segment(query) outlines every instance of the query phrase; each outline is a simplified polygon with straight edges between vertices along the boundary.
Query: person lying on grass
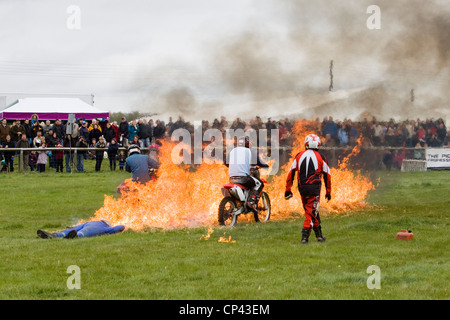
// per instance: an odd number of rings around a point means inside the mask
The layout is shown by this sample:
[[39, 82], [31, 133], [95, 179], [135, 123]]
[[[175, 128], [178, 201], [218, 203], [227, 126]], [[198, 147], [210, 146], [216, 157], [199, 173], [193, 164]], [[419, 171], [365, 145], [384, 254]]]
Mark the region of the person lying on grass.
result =
[[37, 236], [42, 239], [61, 238], [69, 239], [85, 237], [90, 237], [117, 233], [121, 232], [125, 229], [125, 225], [119, 225], [111, 227], [110, 223], [106, 220], [102, 220], [100, 221], [89, 221], [61, 231], [53, 233], [42, 230], [41, 229], [37, 230]]

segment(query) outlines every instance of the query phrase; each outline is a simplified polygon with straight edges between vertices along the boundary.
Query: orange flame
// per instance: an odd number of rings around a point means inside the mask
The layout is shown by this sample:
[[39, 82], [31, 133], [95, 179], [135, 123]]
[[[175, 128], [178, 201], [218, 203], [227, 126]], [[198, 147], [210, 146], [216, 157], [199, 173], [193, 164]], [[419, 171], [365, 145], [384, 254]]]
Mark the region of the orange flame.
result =
[[[338, 168], [331, 168], [332, 190], [332, 198], [328, 203], [325, 199], [325, 195], [324, 184], [321, 193], [320, 206], [333, 213], [338, 213], [363, 208], [368, 206], [365, 199], [369, 191], [374, 189], [372, 182], [359, 171], [354, 172], [348, 168], [349, 159], [359, 153], [361, 148], [361, 140], [358, 139], [357, 144], [352, 150], [350, 154], [339, 163]], [[293, 160], [300, 150], [304, 150], [304, 139], [308, 134], [313, 133], [317, 134], [320, 130], [317, 123], [313, 121], [302, 120], [295, 123], [292, 130], [295, 137], [291, 154], [291, 159], [281, 169], [282, 173], [274, 177], [267, 189], [271, 198], [273, 212], [272, 217], [276, 219], [291, 216], [297, 212], [303, 213], [301, 200], [299, 196], [295, 196], [288, 201], [284, 200], [284, 193], [286, 182], [286, 178]]]
[[230, 235], [227, 239], [225, 236], [226, 233], [224, 233], [224, 236], [221, 236], [218, 241], [220, 243], [236, 243], [236, 241], [235, 240], [231, 240], [231, 236]]
[[209, 226], [207, 235], [202, 235], [200, 239], [203, 240], [209, 240], [211, 236], [211, 235], [214, 231], [214, 230], [211, 226], [210, 228]]
[[158, 180], [150, 181], [144, 185], [134, 182], [130, 179], [126, 180], [129, 191], [122, 193], [121, 197], [116, 199], [112, 196], [105, 196], [103, 207], [96, 211], [91, 220], [107, 219], [113, 225], [122, 224], [136, 231], [140, 231], [149, 228], [161, 228], [166, 229], [192, 227], [211, 225], [217, 221], [217, 210], [221, 197], [220, 185], [228, 180], [226, 167], [218, 164], [200, 165], [194, 170], [186, 165], [178, 165], [173, 162], [171, 156], [173, 144], [167, 142], [159, 149], [159, 158], [161, 165], [157, 172]]
[[[217, 214], [219, 204], [222, 198], [221, 185], [228, 182], [228, 170], [226, 166], [219, 164], [204, 164], [192, 166], [175, 164], [172, 160], [172, 151], [174, 144], [166, 141], [159, 151], [159, 160], [161, 165], [157, 172], [158, 180], [148, 182], [144, 185], [126, 180], [129, 191], [124, 193], [118, 198], [106, 194], [103, 207], [96, 211], [94, 215], [90, 220], [107, 220], [113, 225], [121, 224], [136, 231], [140, 231], [150, 228], [172, 229], [217, 225]], [[348, 158], [359, 152], [359, 143], [350, 156], [339, 163], [339, 168], [331, 169], [332, 179], [332, 200], [328, 202], [321, 198], [321, 206], [334, 213], [342, 212], [367, 206], [365, 199], [369, 190], [375, 188], [370, 180], [360, 172], [355, 173], [348, 168]], [[296, 196], [287, 202], [284, 198], [284, 193], [287, 173], [296, 154], [303, 149], [303, 140], [306, 135], [318, 131], [317, 123], [312, 121], [296, 121], [291, 134], [295, 137], [291, 154], [291, 160], [282, 167], [278, 175], [267, 177], [269, 184], [264, 188], [271, 198], [272, 210], [271, 219], [283, 219], [297, 213], [303, 214], [300, 197]], [[239, 221], [244, 221], [245, 217], [239, 217]], [[228, 239], [222, 238], [221, 243]], [[213, 231], [207, 235], [208, 239]]]

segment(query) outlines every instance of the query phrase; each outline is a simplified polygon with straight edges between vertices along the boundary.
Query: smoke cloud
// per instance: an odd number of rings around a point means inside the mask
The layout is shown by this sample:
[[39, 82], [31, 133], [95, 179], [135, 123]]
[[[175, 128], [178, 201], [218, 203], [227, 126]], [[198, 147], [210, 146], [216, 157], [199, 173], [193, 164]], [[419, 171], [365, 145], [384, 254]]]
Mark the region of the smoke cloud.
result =
[[[363, 114], [373, 115], [380, 119], [396, 118], [439, 117], [448, 114], [450, 79], [450, 7], [444, 1], [436, 0], [423, 2], [418, 0], [376, 1], [299, 0], [255, 2], [255, 9], [266, 14], [249, 19], [247, 25], [237, 32], [215, 36], [201, 46], [203, 66], [199, 70], [178, 74], [172, 79], [166, 78], [163, 84], [153, 83], [159, 92], [145, 92], [143, 105], [150, 103], [161, 114], [192, 116], [208, 119], [220, 116], [248, 118], [256, 115], [270, 117], [284, 116], [319, 117], [331, 115], [335, 118], [356, 118]], [[372, 4], [379, 6], [381, 11], [381, 29], [371, 31], [365, 23], [371, 14], [365, 11]], [[333, 91], [329, 92], [331, 59], [333, 62]]]

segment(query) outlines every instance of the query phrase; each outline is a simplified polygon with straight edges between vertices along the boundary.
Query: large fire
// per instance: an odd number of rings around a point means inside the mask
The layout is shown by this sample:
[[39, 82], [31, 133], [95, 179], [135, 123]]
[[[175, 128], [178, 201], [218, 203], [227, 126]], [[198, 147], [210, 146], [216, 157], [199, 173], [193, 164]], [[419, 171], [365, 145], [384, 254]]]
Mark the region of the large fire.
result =
[[[359, 171], [355, 172], [349, 168], [349, 159], [360, 152], [361, 140], [358, 140], [356, 145], [352, 150], [350, 154], [340, 162], [337, 168], [331, 168], [332, 184], [332, 199], [328, 203], [325, 199], [325, 195], [324, 184], [321, 192], [320, 207], [325, 208], [330, 212], [335, 213], [341, 213], [350, 210], [359, 209], [368, 206], [365, 199], [369, 191], [375, 187], [369, 178], [365, 176]], [[274, 176], [270, 184], [265, 191], [269, 192], [273, 209], [273, 218], [284, 218], [295, 213], [303, 214], [302, 204], [299, 195], [295, 196], [288, 201], [284, 200], [284, 192], [286, 181], [286, 176], [297, 153], [304, 149], [304, 139], [308, 134], [320, 132], [316, 122], [303, 120], [296, 122], [293, 128], [294, 142], [289, 162], [284, 165], [281, 169], [281, 175]]]
[[[124, 193], [118, 198], [106, 195], [103, 207], [96, 211], [94, 216], [90, 220], [106, 219], [113, 225], [121, 224], [136, 231], [140, 231], [150, 228], [168, 229], [217, 225], [217, 218], [218, 206], [222, 198], [221, 185], [228, 182], [228, 172], [227, 167], [221, 164], [204, 164], [193, 166], [175, 164], [172, 160], [172, 150], [174, 145], [170, 143], [166, 143], [160, 148], [158, 157], [161, 165], [157, 172], [158, 179], [143, 185], [126, 180], [130, 190]], [[367, 206], [365, 199], [369, 190], [374, 188], [372, 182], [360, 172], [354, 172], [348, 168], [348, 157], [339, 163], [338, 168], [331, 169], [332, 181], [332, 201], [326, 202], [322, 191], [321, 208], [325, 208], [332, 213], [338, 213]], [[294, 157], [299, 151], [303, 150], [303, 142], [306, 135], [313, 132], [319, 132], [314, 121], [296, 121], [292, 133], [295, 137], [290, 161], [283, 167], [277, 175], [264, 177], [270, 182], [265, 188], [271, 198], [272, 210], [271, 219], [281, 219], [294, 216], [303, 213], [300, 197], [296, 195], [287, 202], [284, 198], [284, 193], [287, 173]], [[359, 152], [358, 145], [349, 157]]]

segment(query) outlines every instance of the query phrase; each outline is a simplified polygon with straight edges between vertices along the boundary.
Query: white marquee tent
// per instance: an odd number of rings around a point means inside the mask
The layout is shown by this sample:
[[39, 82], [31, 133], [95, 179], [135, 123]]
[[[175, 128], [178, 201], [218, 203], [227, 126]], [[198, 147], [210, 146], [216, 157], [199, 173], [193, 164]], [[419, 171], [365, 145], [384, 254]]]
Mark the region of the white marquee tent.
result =
[[33, 115], [37, 115], [39, 120], [55, 120], [57, 119], [64, 120], [68, 119], [69, 114], [75, 114], [75, 118], [84, 118], [85, 120], [100, 119], [109, 119], [109, 112], [97, 108], [77, 98], [23, 98], [15, 101], [0, 112], [0, 118], [4, 119], [17, 120], [31, 119]]

